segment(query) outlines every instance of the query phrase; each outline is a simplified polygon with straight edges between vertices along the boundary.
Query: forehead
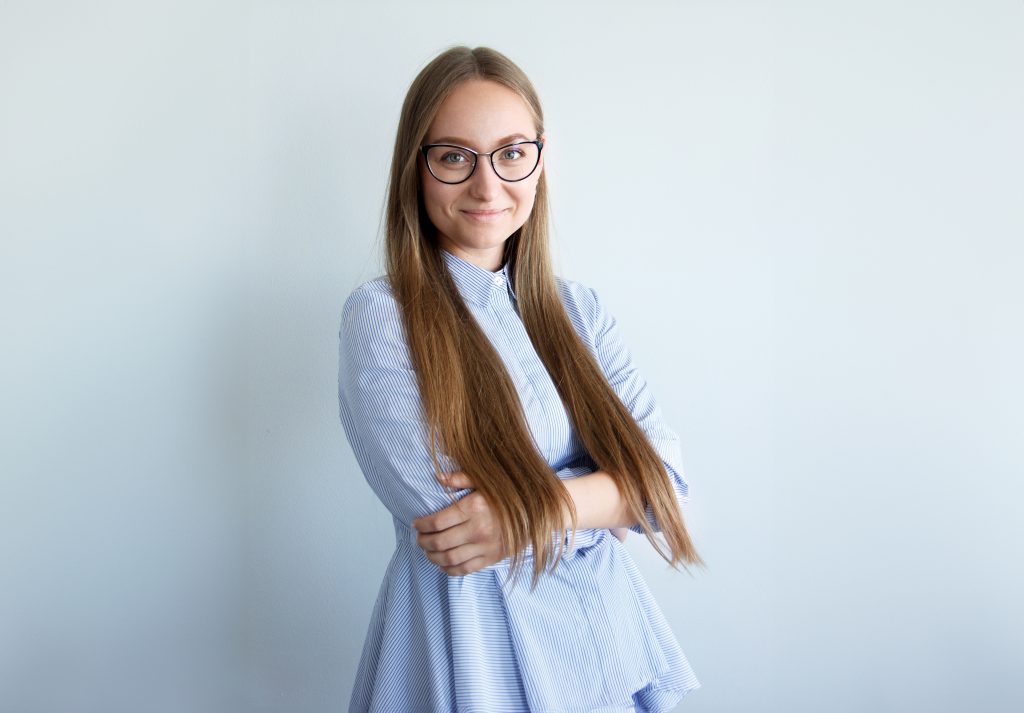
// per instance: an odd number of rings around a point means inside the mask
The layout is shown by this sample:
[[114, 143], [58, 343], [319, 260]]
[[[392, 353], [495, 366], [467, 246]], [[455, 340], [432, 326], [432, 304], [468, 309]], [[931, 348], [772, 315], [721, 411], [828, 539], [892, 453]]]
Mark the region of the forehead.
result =
[[476, 149], [483, 150], [510, 136], [520, 135], [528, 139], [533, 139], [536, 132], [533, 117], [528, 105], [516, 92], [498, 83], [487, 80], [470, 80], [457, 86], [442, 103], [427, 133], [426, 143], [450, 142]]

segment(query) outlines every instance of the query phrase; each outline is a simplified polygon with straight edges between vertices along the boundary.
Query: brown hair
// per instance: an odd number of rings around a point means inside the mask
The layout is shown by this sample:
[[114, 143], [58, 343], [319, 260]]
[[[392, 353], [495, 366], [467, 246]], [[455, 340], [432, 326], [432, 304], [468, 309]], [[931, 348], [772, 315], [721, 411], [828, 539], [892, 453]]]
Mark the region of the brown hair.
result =
[[[573, 531], [577, 521], [572, 498], [534, 445], [516, 390], [500, 358], [466, 306], [447, 268], [421, 196], [418, 151], [442, 102], [456, 86], [470, 79], [489, 79], [515, 91], [532, 111], [538, 137], [543, 133], [543, 114], [537, 94], [526, 75], [504, 55], [485, 47], [453, 47], [433, 59], [413, 81], [402, 107], [394, 149], [386, 206], [386, 264], [392, 291], [400, 307], [412, 362], [417, 376], [435, 469], [440, 473], [439, 449], [453, 459], [487, 499], [501, 525], [502, 538], [512, 556], [512, 571], [517, 573], [523, 562], [523, 549], [532, 543], [534, 556], [533, 587], [554, 556], [553, 532], [565, 534], [564, 511], [571, 513]], [[595, 463], [613, 477], [629, 509], [659, 553], [671, 564], [703, 564], [689, 537], [665, 466], [632, 416], [614, 392], [598, 364], [576, 332], [559, 296], [549, 257], [547, 188], [543, 172], [538, 180], [533, 210], [523, 226], [507, 239], [504, 252], [525, 329], [558, 390], [580, 440]], [[669, 545], [669, 555], [661, 549], [644, 515], [648, 502]], [[552, 566], [556, 567], [563, 551], [561, 546]]]

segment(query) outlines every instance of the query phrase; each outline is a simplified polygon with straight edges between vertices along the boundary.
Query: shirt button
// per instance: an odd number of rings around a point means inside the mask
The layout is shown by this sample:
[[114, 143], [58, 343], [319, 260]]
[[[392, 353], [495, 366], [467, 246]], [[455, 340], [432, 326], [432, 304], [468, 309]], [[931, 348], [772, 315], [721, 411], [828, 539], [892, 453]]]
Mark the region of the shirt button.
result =
[[498, 286], [502, 285], [504, 280], [502, 276], [499, 274], [500, 275], [495, 275], [493, 278], [493, 284], [497, 286]]

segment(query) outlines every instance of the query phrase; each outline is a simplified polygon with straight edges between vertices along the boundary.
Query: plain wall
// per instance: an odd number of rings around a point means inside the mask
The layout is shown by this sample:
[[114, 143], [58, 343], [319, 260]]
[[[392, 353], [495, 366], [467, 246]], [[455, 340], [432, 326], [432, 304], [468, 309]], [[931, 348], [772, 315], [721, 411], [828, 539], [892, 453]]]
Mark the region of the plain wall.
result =
[[615, 317], [669, 422], [681, 436], [692, 496], [685, 515], [709, 568], [692, 576], [669, 570], [642, 536], [627, 540], [703, 685], [678, 711], [1020, 711], [1024, 660], [1024, 409], [1024, 248], [1024, 4], [1017, 2], [684, 2], [570, 3], [18, 2], [0, 5], [0, 428], [0, 712], [321, 713], [346, 709], [371, 609], [394, 543], [390, 516], [363, 481], [337, 417], [337, 337], [341, 306], [354, 286], [379, 274], [381, 210], [400, 103], [410, 82], [428, 59], [450, 44], [490, 45], [506, 53], [531, 75], [545, 103], [556, 271], [597, 289]]

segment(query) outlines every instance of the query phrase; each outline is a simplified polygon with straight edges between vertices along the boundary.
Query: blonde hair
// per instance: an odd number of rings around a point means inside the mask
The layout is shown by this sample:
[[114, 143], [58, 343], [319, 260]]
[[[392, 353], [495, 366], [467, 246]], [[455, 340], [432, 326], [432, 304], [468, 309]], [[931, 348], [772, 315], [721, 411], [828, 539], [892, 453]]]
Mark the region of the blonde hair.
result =
[[[563, 552], [554, 553], [552, 533], [566, 534], [563, 512], [569, 511], [574, 531], [577, 519], [572, 497], [534, 445], [516, 389], [496, 351], [469, 311], [447, 269], [420, 192], [419, 149], [443, 101], [457, 85], [472, 79], [492, 80], [512, 90], [523, 99], [533, 115], [537, 136], [543, 134], [543, 113], [535, 89], [521, 69], [499, 52], [485, 47], [452, 47], [435, 58], [414, 79], [403, 104], [394, 148], [386, 206], [386, 266], [393, 293], [400, 307], [412, 362], [417, 376], [435, 469], [440, 473], [439, 450], [449, 456], [470, 476], [477, 491], [486, 497], [500, 523], [502, 539], [512, 556], [512, 573], [521, 569], [525, 546], [534, 545], [533, 587], [549, 565], [554, 569]], [[630, 511], [658, 552], [671, 564], [703, 564], [688, 534], [665, 466], [632, 416], [611, 388], [599, 365], [577, 334], [559, 296], [549, 257], [547, 188], [543, 172], [538, 180], [533, 210], [523, 226], [506, 241], [504, 253], [525, 329], [558, 390], [578, 436], [594, 462], [614, 479]], [[644, 515], [649, 503], [670, 549], [666, 555]]]

